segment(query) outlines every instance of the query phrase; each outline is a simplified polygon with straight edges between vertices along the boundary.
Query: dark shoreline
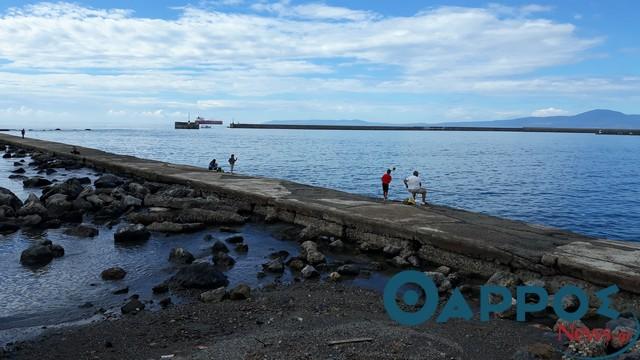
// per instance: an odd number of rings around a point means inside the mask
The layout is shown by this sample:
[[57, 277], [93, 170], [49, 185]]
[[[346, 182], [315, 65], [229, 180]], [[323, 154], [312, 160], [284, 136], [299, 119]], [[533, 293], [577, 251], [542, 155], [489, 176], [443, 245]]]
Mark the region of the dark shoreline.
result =
[[249, 124], [231, 123], [228, 128], [243, 129], [276, 129], [299, 130], [326, 130], [365, 131], [462, 131], [485, 132], [500, 132], [555, 133], [583, 133], [601, 135], [640, 135], [640, 129], [619, 129], [597, 128], [562, 128], [540, 127], [522, 127], [518, 128], [510, 127], [479, 127], [431, 126], [370, 126], [364, 125], [360, 126], [340, 125], [306, 125], [284, 124]]

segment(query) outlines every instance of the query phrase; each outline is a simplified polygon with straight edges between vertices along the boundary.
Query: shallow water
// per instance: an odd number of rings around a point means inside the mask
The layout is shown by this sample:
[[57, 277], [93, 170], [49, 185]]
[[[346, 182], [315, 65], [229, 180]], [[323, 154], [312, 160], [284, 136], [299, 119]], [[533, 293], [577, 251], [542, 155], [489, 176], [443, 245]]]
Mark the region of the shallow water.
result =
[[[166, 294], [154, 295], [151, 290], [153, 286], [163, 282], [174, 274], [179, 267], [168, 261], [170, 250], [175, 247], [182, 247], [192, 253], [198, 261], [211, 262], [211, 246], [215, 240], [205, 240], [205, 235], [211, 234], [216, 239], [222, 240], [235, 234], [223, 233], [214, 227], [191, 234], [166, 235], [154, 233], [149, 241], [136, 244], [115, 244], [113, 238], [114, 229], [99, 225], [99, 235], [93, 238], [79, 238], [63, 234], [66, 227], [41, 231], [21, 231], [5, 236], [0, 236], [0, 346], [9, 342], [30, 337], [41, 331], [41, 327], [64, 323], [76, 324], [103, 318], [94, 315], [99, 308], [108, 309], [107, 316], [119, 315], [119, 308], [133, 294], [138, 294], [143, 301], [154, 301], [147, 304], [147, 310], [158, 310], [158, 301], [170, 295], [174, 303], [192, 300], [176, 294]], [[244, 238], [249, 247], [248, 253], [237, 253], [229, 243], [230, 254], [237, 262], [230, 270], [226, 271], [231, 287], [239, 283], [244, 283], [256, 288], [278, 281], [284, 283], [293, 282], [294, 276], [287, 267], [284, 274], [277, 276], [270, 274], [260, 279], [256, 276], [272, 252], [286, 250], [293, 256], [300, 254], [297, 242], [283, 240], [281, 234], [288, 225], [278, 224], [249, 223], [235, 228]], [[19, 263], [20, 253], [35, 241], [45, 238], [64, 247], [65, 255], [42, 267], [34, 268], [24, 266]], [[38, 189], [24, 189], [21, 181], [7, 179], [16, 159], [0, 159], [0, 186], [8, 188], [24, 201], [30, 192], [40, 195]], [[371, 277], [346, 280], [360, 286], [381, 289], [385, 283], [386, 275], [375, 273]], [[112, 266], [120, 266], [127, 271], [126, 278], [118, 281], [103, 281], [100, 277], [101, 271]], [[61, 170], [47, 178], [62, 181], [70, 177], [88, 176], [95, 180], [95, 173], [88, 169], [68, 171]], [[114, 291], [128, 286], [129, 293], [114, 296]], [[25, 166], [25, 176], [36, 176], [34, 169]], [[79, 306], [88, 302], [93, 305], [84, 309]], [[25, 157], [25, 163], [31, 161]]]
[[205, 167], [214, 156], [226, 169], [229, 153], [238, 155], [237, 171], [246, 174], [280, 178], [372, 196], [381, 196], [379, 178], [388, 167], [397, 167], [391, 187], [391, 198], [401, 199], [407, 196], [401, 181], [415, 169], [421, 171], [423, 180], [430, 190], [429, 200], [436, 203], [513, 219], [562, 228], [597, 237], [640, 241], [640, 138], [631, 136], [600, 136], [584, 134], [462, 132], [317, 131], [229, 129], [222, 126], [194, 131], [165, 129], [145, 130], [43, 131], [29, 132], [27, 136], [97, 148], [112, 152], [171, 162]]

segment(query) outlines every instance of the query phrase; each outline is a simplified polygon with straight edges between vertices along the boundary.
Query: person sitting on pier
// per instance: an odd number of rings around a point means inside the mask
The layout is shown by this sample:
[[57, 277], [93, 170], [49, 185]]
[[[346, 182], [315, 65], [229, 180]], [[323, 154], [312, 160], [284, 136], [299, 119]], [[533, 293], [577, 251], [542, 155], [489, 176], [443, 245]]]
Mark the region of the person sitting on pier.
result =
[[212, 171], [218, 172], [222, 172], [222, 169], [218, 164], [216, 160], [217, 159], [213, 159], [209, 164], [209, 170]]
[[420, 179], [418, 171], [414, 171], [412, 176], [407, 177], [404, 181], [404, 183], [407, 189], [412, 195], [414, 202], [417, 194], [422, 194], [422, 203], [426, 206], [426, 193], [427, 193], [426, 189], [422, 187], [421, 179]]

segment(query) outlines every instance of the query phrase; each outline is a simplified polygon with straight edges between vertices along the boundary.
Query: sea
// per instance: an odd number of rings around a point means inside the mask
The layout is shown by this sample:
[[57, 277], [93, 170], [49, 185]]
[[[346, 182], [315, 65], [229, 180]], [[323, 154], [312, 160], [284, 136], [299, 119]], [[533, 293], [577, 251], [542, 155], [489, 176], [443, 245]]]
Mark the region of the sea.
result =
[[130, 129], [63, 131], [30, 131], [27, 136], [95, 148], [111, 152], [176, 163], [205, 167], [214, 158], [228, 170], [227, 160], [232, 153], [238, 157], [235, 172], [251, 175], [278, 178], [375, 197], [382, 197], [380, 178], [387, 169], [395, 169], [389, 196], [397, 201], [409, 197], [401, 180], [417, 170], [429, 192], [428, 202], [563, 229], [599, 238], [634, 241], [640, 240], [640, 137], [580, 134], [483, 132], [326, 131], [314, 130], [231, 129], [220, 125], [208, 129], [192, 130], [157, 129]]

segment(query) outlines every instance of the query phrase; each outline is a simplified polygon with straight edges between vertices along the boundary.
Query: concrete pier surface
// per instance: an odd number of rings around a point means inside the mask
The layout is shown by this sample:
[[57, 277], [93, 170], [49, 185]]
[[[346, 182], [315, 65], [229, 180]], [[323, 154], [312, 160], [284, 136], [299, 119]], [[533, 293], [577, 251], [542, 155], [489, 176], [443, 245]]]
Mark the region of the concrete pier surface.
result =
[[148, 180], [189, 185], [224, 197], [247, 203], [253, 211], [270, 219], [302, 225], [309, 231], [340, 237], [344, 240], [357, 243], [362, 250], [380, 250], [387, 245], [396, 245], [409, 250], [428, 263], [449, 266], [483, 276], [489, 276], [501, 270], [519, 273], [525, 278], [545, 276], [566, 278], [568, 282], [576, 279], [598, 286], [618, 285], [622, 289], [637, 296], [640, 292], [640, 242], [630, 242], [596, 239], [558, 229], [524, 223], [441, 206], [410, 206], [395, 202], [385, 203], [378, 199], [283, 180], [213, 172], [194, 166], [180, 165], [110, 153], [90, 148], [77, 147], [81, 155], [71, 155], [72, 145], [0, 134], [0, 143], [54, 154], [60, 157], [79, 159], [89, 166]]

